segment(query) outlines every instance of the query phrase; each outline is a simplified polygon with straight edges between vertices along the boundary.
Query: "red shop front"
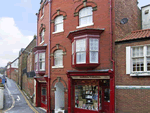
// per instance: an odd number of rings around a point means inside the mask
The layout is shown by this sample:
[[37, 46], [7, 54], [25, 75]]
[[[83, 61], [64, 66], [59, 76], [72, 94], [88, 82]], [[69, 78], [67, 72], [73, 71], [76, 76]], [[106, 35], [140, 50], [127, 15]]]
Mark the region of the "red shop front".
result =
[[112, 70], [91, 70], [89, 71], [68, 71], [67, 76], [68, 74], [68, 113], [108, 113], [114, 113], [114, 75]]
[[36, 77], [38, 76], [34, 77], [36, 81], [36, 107], [41, 107], [45, 109], [47, 109], [47, 84], [45, 79], [43, 78], [45, 77]]

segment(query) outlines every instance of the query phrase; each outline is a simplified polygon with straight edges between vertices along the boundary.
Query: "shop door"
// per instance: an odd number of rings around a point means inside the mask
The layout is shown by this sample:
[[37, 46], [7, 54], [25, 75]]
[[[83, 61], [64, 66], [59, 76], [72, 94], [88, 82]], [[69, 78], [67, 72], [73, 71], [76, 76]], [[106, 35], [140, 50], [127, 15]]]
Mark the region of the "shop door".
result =
[[47, 94], [46, 85], [41, 85], [41, 107], [45, 108], [46, 110], [47, 104]]
[[100, 104], [101, 112], [108, 113], [109, 113], [110, 101], [110, 91], [109, 80], [104, 81], [104, 80], [102, 81], [106, 83], [101, 84], [103, 85], [99, 87], [101, 87], [101, 91], [99, 95], [102, 95], [99, 97], [102, 97], [100, 101]]

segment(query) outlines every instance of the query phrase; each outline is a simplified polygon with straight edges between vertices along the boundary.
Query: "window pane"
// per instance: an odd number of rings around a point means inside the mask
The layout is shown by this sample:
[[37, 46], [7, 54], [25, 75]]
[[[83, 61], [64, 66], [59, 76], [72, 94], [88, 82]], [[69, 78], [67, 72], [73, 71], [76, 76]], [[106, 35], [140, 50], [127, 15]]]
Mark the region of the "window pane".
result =
[[133, 59], [133, 71], [144, 71], [144, 59], [142, 58], [135, 58], [137, 59]]
[[61, 50], [56, 50], [54, 54], [54, 65], [57, 66], [62, 66], [63, 64], [63, 51]]
[[131, 50], [133, 50], [133, 57], [139, 57], [143, 56], [143, 47], [135, 47]]
[[147, 55], [150, 55], [150, 46], [147, 46]]
[[98, 111], [98, 86], [92, 85], [82, 85], [84, 86], [80, 85], [76, 85], [75, 88], [75, 108], [85, 109], [89, 110]]
[[90, 38], [90, 51], [98, 51], [99, 47], [98, 48], [99, 45], [99, 41], [98, 43], [99, 40], [98, 39], [94, 39]]
[[79, 24], [80, 26], [90, 24], [93, 22], [93, 16], [92, 7], [85, 7], [87, 8], [82, 8], [84, 9], [80, 10], [79, 15]]
[[59, 16], [55, 18], [55, 32], [58, 31], [63, 31], [63, 16]]
[[72, 55], [74, 52], [74, 41], [72, 44]]
[[98, 52], [92, 51], [90, 53], [90, 63], [98, 63]]
[[79, 39], [81, 40], [77, 40], [76, 43], [76, 52], [82, 51], [86, 51], [86, 39]]
[[55, 24], [58, 24], [63, 22], [63, 16], [59, 16], [55, 18]]
[[79, 52], [81, 53], [77, 53], [76, 56], [76, 63], [86, 63], [86, 52]]

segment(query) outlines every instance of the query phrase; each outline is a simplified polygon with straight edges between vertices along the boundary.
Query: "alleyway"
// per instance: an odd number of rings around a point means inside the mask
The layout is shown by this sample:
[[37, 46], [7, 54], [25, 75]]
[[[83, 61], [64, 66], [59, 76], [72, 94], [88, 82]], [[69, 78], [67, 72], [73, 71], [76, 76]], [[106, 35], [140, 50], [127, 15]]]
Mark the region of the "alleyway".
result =
[[[25, 100], [23, 96], [16, 85], [16, 83], [12, 80], [7, 78], [7, 83], [5, 85], [5, 92], [4, 90], [5, 94], [5, 103], [4, 110], [2, 110], [6, 113], [34, 113], [34, 112], [28, 105]], [[10, 107], [9, 109], [6, 107]], [[8, 94], [7, 92], [8, 90]]]

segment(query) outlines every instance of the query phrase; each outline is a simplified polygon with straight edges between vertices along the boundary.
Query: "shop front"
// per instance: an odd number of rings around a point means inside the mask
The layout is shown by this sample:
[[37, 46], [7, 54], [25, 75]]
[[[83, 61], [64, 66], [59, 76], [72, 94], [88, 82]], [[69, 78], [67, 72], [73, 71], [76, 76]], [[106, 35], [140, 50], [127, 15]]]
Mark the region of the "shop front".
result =
[[46, 80], [42, 77], [36, 77], [38, 76], [34, 77], [34, 78], [36, 81], [36, 107], [41, 107], [45, 109], [47, 109], [47, 85]]
[[113, 71], [109, 70], [98, 71], [97, 72], [93, 71], [83, 72], [84, 71], [76, 72], [78, 71], [74, 72], [72, 71], [68, 72], [68, 113], [108, 113], [113, 113], [114, 97], [114, 88], [111, 86], [114, 86], [113, 79]]

